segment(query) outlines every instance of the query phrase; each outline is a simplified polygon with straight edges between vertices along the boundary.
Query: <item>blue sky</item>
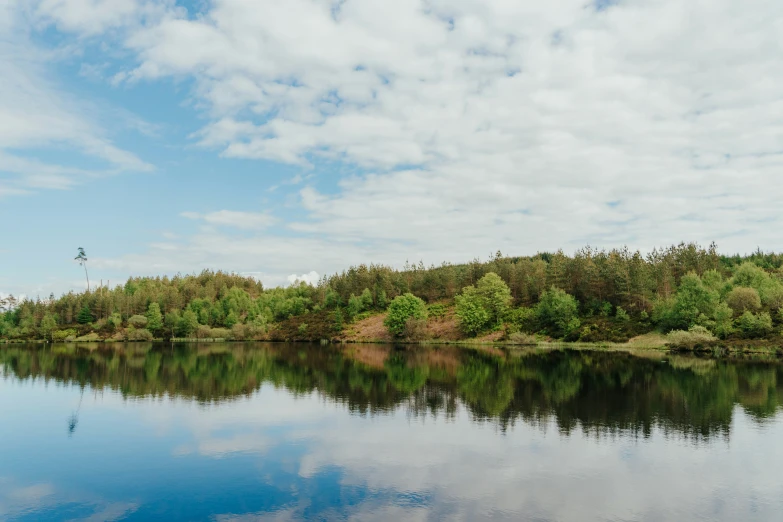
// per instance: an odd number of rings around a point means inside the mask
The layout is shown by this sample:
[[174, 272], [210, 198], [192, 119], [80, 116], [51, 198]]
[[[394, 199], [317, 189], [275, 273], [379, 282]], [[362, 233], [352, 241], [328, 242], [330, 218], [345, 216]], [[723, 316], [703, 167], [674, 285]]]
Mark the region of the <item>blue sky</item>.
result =
[[513, 255], [584, 246], [650, 248], [681, 241], [716, 242], [723, 251], [780, 250], [778, 197], [783, 183], [783, 96], [780, 92], [783, 5], [775, 0], [687, 2], [664, 0], [518, 2], [465, 0], [333, 1], [10, 0], [0, 7], [0, 229], [0, 294], [45, 295], [84, 287], [80, 269], [72, 260], [79, 245], [87, 249], [92, 280], [119, 282], [131, 275], [187, 273], [210, 267], [255, 275], [268, 285], [286, 284], [294, 276], [328, 274], [359, 262], [380, 262], [400, 266], [407, 260], [435, 263], [484, 257], [497, 250]]

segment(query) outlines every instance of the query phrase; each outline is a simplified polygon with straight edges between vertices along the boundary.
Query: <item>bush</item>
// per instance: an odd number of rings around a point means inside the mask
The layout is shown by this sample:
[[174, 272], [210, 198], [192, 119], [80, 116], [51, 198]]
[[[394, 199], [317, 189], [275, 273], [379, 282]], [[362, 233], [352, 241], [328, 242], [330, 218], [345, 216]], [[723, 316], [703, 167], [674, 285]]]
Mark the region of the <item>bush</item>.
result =
[[578, 318], [578, 304], [575, 298], [564, 291], [553, 286], [550, 290], [544, 292], [536, 308], [537, 315], [541, 325], [548, 329], [551, 334], [556, 337], [563, 337], [577, 330], [581, 324]]
[[409, 317], [406, 321], [402, 336], [405, 339], [409, 341], [420, 341], [426, 339], [426, 319], [422, 319], [413, 317]]
[[152, 333], [148, 330], [144, 328], [136, 329], [137, 328], [128, 329], [126, 336], [128, 341], [152, 341], [153, 337]]
[[763, 312], [759, 314], [754, 314], [749, 311], [745, 311], [737, 320], [737, 326], [742, 333], [744, 337], [751, 338], [760, 338], [771, 333], [773, 328], [770, 314], [767, 312]]
[[307, 334], [308, 328], [308, 327], [307, 323], [301, 323], [297, 329], [299, 334], [303, 336]]
[[428, 313], [429, 317], [439, 319], [444, 318], [448, 309], [444, 305], [439, 303], [435, 303], [428, 306]]
[[710, 331], [699, 325], [691, 327], [688, 331], [678, 330], [673, 330], [666, 335], [668, 345], [675, 348], [688, 349], [692, 350], [698, 347], [706, 347], [715, 343], [717, 339]]
[[615, 315], [616, 319], [623, 322], [627, 322], [630, 320], [630, 316], [628, 314], [623, 308], [618, 306], [616, 310], [616, 314]]
[[513, 332], [532, 332], [536, 330], [537, 315], [535, 309], [527, 307], [521, 307], [508, 310], [505, 320], [510, 326], [509, 331]]
[[427, 315], [426, 305], [421, 299], [409, 293], [395, 297], [389, 305], [388, 314], [383, 323], [394, 337], [404, 336], [406, 324], [409, 318], [422, 319], [426, 319]]
[[736, 287], [726, 296], [726, 303], [737, 315], [741, 315], [748, 311], [755, 311], [761, 308], [761, 301], [759, 293], [756, 289], [745, 287]]
[[511, 298], [510, 290], [503, 280], [495, 273], [490, 272], [481, 278], [475, 287], [471, 286], [464, 288], [461, 295], [455, 296], [456, 308], [455, 313], [459, 320], [461, 329], [467, 334], [474, 335], [484, 330], [499, 326], [507, 314]]
[[78, 342], [92, 342], [99, 341], [101, 340], [99, 335], [95, 332], [91, 332], [87, 334], [73, 339]]
[[115, 331], [122, 326], [122, 318], [119, 313], [115, 312], [110, 315], [107, 321], [108, 327], [113, 331]]
[[196, 332], [196, 337], [200, 339], [207, 339], [212, 337], [212, 328], [206, 325], [198, 325]]
[[141, 315], [133, 315], [127, 321], [130, 326], [141, 329], [145, 328], [148, 324], [148, 320], [145, 316]]
[[537, 338], [533, 335], [521, 332], [515, 332], [510, 335], [508, 341], [510, 344], [519, 345], [537, 345]]
[[210, 330], [209, 337], [213, 339], [222, 339], [224, 340], [229, 339], [229, 340], [233, 338], [230, 330], [226, 328], [212, 328]]
[[251, 330], [252, 329], [251, 325], [239, 324], [234, 324], [231, 329], [231, 338], [235, 340], [243, 340], [252, 337]]
[[74, 329], [67, 329], [63, 330], [56, 331], [52, 333], [52, 340], [55, 342], [60, 342], [64, 341], [69, 338], [75, 339], [77, 335], [77, 331]]

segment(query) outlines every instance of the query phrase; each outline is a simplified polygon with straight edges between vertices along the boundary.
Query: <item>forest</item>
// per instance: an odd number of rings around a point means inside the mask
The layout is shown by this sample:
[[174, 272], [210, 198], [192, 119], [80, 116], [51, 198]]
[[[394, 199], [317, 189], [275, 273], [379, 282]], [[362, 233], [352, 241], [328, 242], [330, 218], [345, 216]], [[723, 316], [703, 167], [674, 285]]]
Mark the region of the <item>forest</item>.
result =
[[672, 344], [691, 348], [723, 342], [759, 340], [776, 343], [783, 323], [783, 255], [758, 251], [749, 255], [720, 255], [715, 244], [706, 247], [683, 243], [644, 254], [624, 248], [607, 251], [586, 247], [569, 256], [561, 251], [522, 257], [503, 256], [499, 251], [488, 259], [440, 266], [406, 265], [401, 269], [378, 265], [359, 265], [320, 280], [317, 284], [296, 283], [286, 288], [265, 288], [257, 279], [208, 269], [198, 274], [155, 277], [133, 277], [113, 288], [101, 287], [55, 297], [17, 300], [11, 296], [0, 301], [0, 339], [7, 341], [147, 341], [155, 339], [286, 340], [343, 340], [361, 321], [382, 320], [387, 339], [398, 341], [438, 340], [438, 329], [430, 326], [453, 321], [456, 339], [479, 339], [491, 334], [491, 340], [530, 343], [543, 339], [586, 342], [621, 341], [652, 332], [665, 334]]

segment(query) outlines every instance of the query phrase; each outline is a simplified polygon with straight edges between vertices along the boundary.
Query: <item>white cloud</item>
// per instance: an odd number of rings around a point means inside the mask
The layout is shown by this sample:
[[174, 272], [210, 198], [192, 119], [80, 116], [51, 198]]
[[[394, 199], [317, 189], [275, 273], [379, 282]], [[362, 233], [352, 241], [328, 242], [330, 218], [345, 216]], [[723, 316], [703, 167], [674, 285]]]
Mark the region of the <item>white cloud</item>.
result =
[[[224, 268], [272, 273], [279, 279], [295, 270], [335, 271], [353, 262], [378, 261], [399, 264], [405, 259], [461, 261], [496, 251], [525, 254], [562, 247], [627, 245], [644, 249], [680, 241], [716, 241], [723, 250], [780, 249], [778, 196], [783, 188], [783, 99], [779, 87], [783, 79], [783, 4], [777, 0], [711, 1], [650, 0], [601, 5], [581, 0], [537, 2], [463, 0], [339, 1], [323, 0], [213, 0], [197, 15], [173, 8], [172, 2], [120, 2], [117, 10], [132, 22], [123, 22], [105, 0], [59, 0], [40, 3], [38, 18], [86, 37], [123, 27], [117, 40], [138, 62], [117, 76], [118, 81], [150, 81], [170, 77], [194, 80], [193, 98], [209, 121], [193, 138], [229, 157], [258, 158], [306, 166], [324, 160], [357, 167], [360, 174], [343, 178], [336, 192], [304, 186], [299, 194], [300, 216], [288, 224], [296, 237], [267, 235], [239, 239], [201, 232], [182, 245], [184, 265], [215, 261], [218, 247], [229, 247], [218, 256]], [[157, 243], [141, 265], [133, 256], [110, 261], [117, 266], [169, 266], [171, 249]], [[214, 224], [233, 226], [246, 220], [226, 217]], [[284, 263], [271, 259], [274, 254], [288, 256]]]
[[213, 119], [198, 135], [203, 144], [222, 148], [224, 155], [303, 164], [319, 156], [361, 166], [371, 173], [343, 180], [340, 191], [329, 196], [307, 186], [300, 193], [305, 220], [291, 224], [295, 231], [352, 242], [369, 255], [368, 243], [385, 243], [390, 257], [402, 255], [396, 241], [430, 261], [468, 258], [498, 249], [519, 252], [594, 244], [651, 247], [681, 240], [716, 241], [728, 249], [782, 248], [772, 223], [779, 219], [776, 196], [783, 183], [777, 173], [783, 163], [783, 98], [780, 94], [783, 4], [774, 0], [691, 2], [664, 0], [617, 4], [598, 11], [582, 0], [541, 3], [419, 0], [347, 2], [297, 0], [257, 2], [216, 0], [203, 16], [188, 19], [171, 17], [134, 32], [125, 43], [138, 54], [139, 65], [129, 76], [148, 80], [170, 75], [196, 78], [196, 95]]
[[[0, 82], [0, 172], [8, 175], [0, 190], [0, 196], [24, 194], [39, 189], [66, 189], [88, 178], [123, 171], [145, 171], [153, 168], [133, 154], [114, 145], [97, 123], [88, 117], [85, 103], [64, 91], [51, 79], [48, 70], [56, 54], [33, 45], [25, 24], [30, 5], [13, 1], [0, 8], [0, 62], [3, 72]], [[107, 166], [102, 170], [86, 169], [27, 157], [26, 151], [41, 148], [51, 152], [66, 149], [78, 151], [85, 158], [100, 161]]]
[[291, 284], [299, 282], [303, 282], [314, 285], [317, 284], [320, 279], [320, 277], [318, 273], [314, 271], [310, 271], [309, 273], [301, 274], [303, 275], [292, 274], [287, 277], [287, 281]]
[[221, 210], [213, 212], [202, 214], [194, 212], [183, 212], [180, 216], [194, 220], [201, 220], [209, 224], [245, 229], [264, 229], [275, 223], [274, 217], [266, 213], [241, 212], [239, 211]]

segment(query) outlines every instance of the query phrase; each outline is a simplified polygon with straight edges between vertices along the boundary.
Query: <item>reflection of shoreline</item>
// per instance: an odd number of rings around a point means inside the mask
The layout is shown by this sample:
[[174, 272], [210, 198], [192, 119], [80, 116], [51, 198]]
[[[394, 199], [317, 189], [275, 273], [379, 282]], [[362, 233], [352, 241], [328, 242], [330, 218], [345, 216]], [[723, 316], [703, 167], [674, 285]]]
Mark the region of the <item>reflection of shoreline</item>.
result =
[[729, 432], [734, 404], [739, 404], [755, 419], [769, 418], [783, 403], [783, 365], [750, 361], [730, 361], [678, 355], [652, 357], [647, 351], [641, 357], [625, 352], [554, 350], [503, 351], [495, 349], [466, 350], [458, 347], [397, 348], [387, 345], [357, 345], [325, 346], [298, 344], [270, 344], [212, 343], [199, 345], [133, 345], [124, 350], [97, 348], [87, 350], [75, 345], [21, 346], [0, 350], [0, 361], [5, 374], [18, 378], [37, 377], [120, 392], [125, 398], [170, 396], [211, 404], [251, 396], [266, 382], [298, 394], [315, 392], [356, 412], [374, 414], [402, 408], [415, 415], [454, 411], [456, 399], [476, 418], [497, 423], [504, 429], [518, 421], [539, 422], [542, 418], [555, 417], [560, 429], [629, 430], [646, 435], [654, 424], [701, 438]]

